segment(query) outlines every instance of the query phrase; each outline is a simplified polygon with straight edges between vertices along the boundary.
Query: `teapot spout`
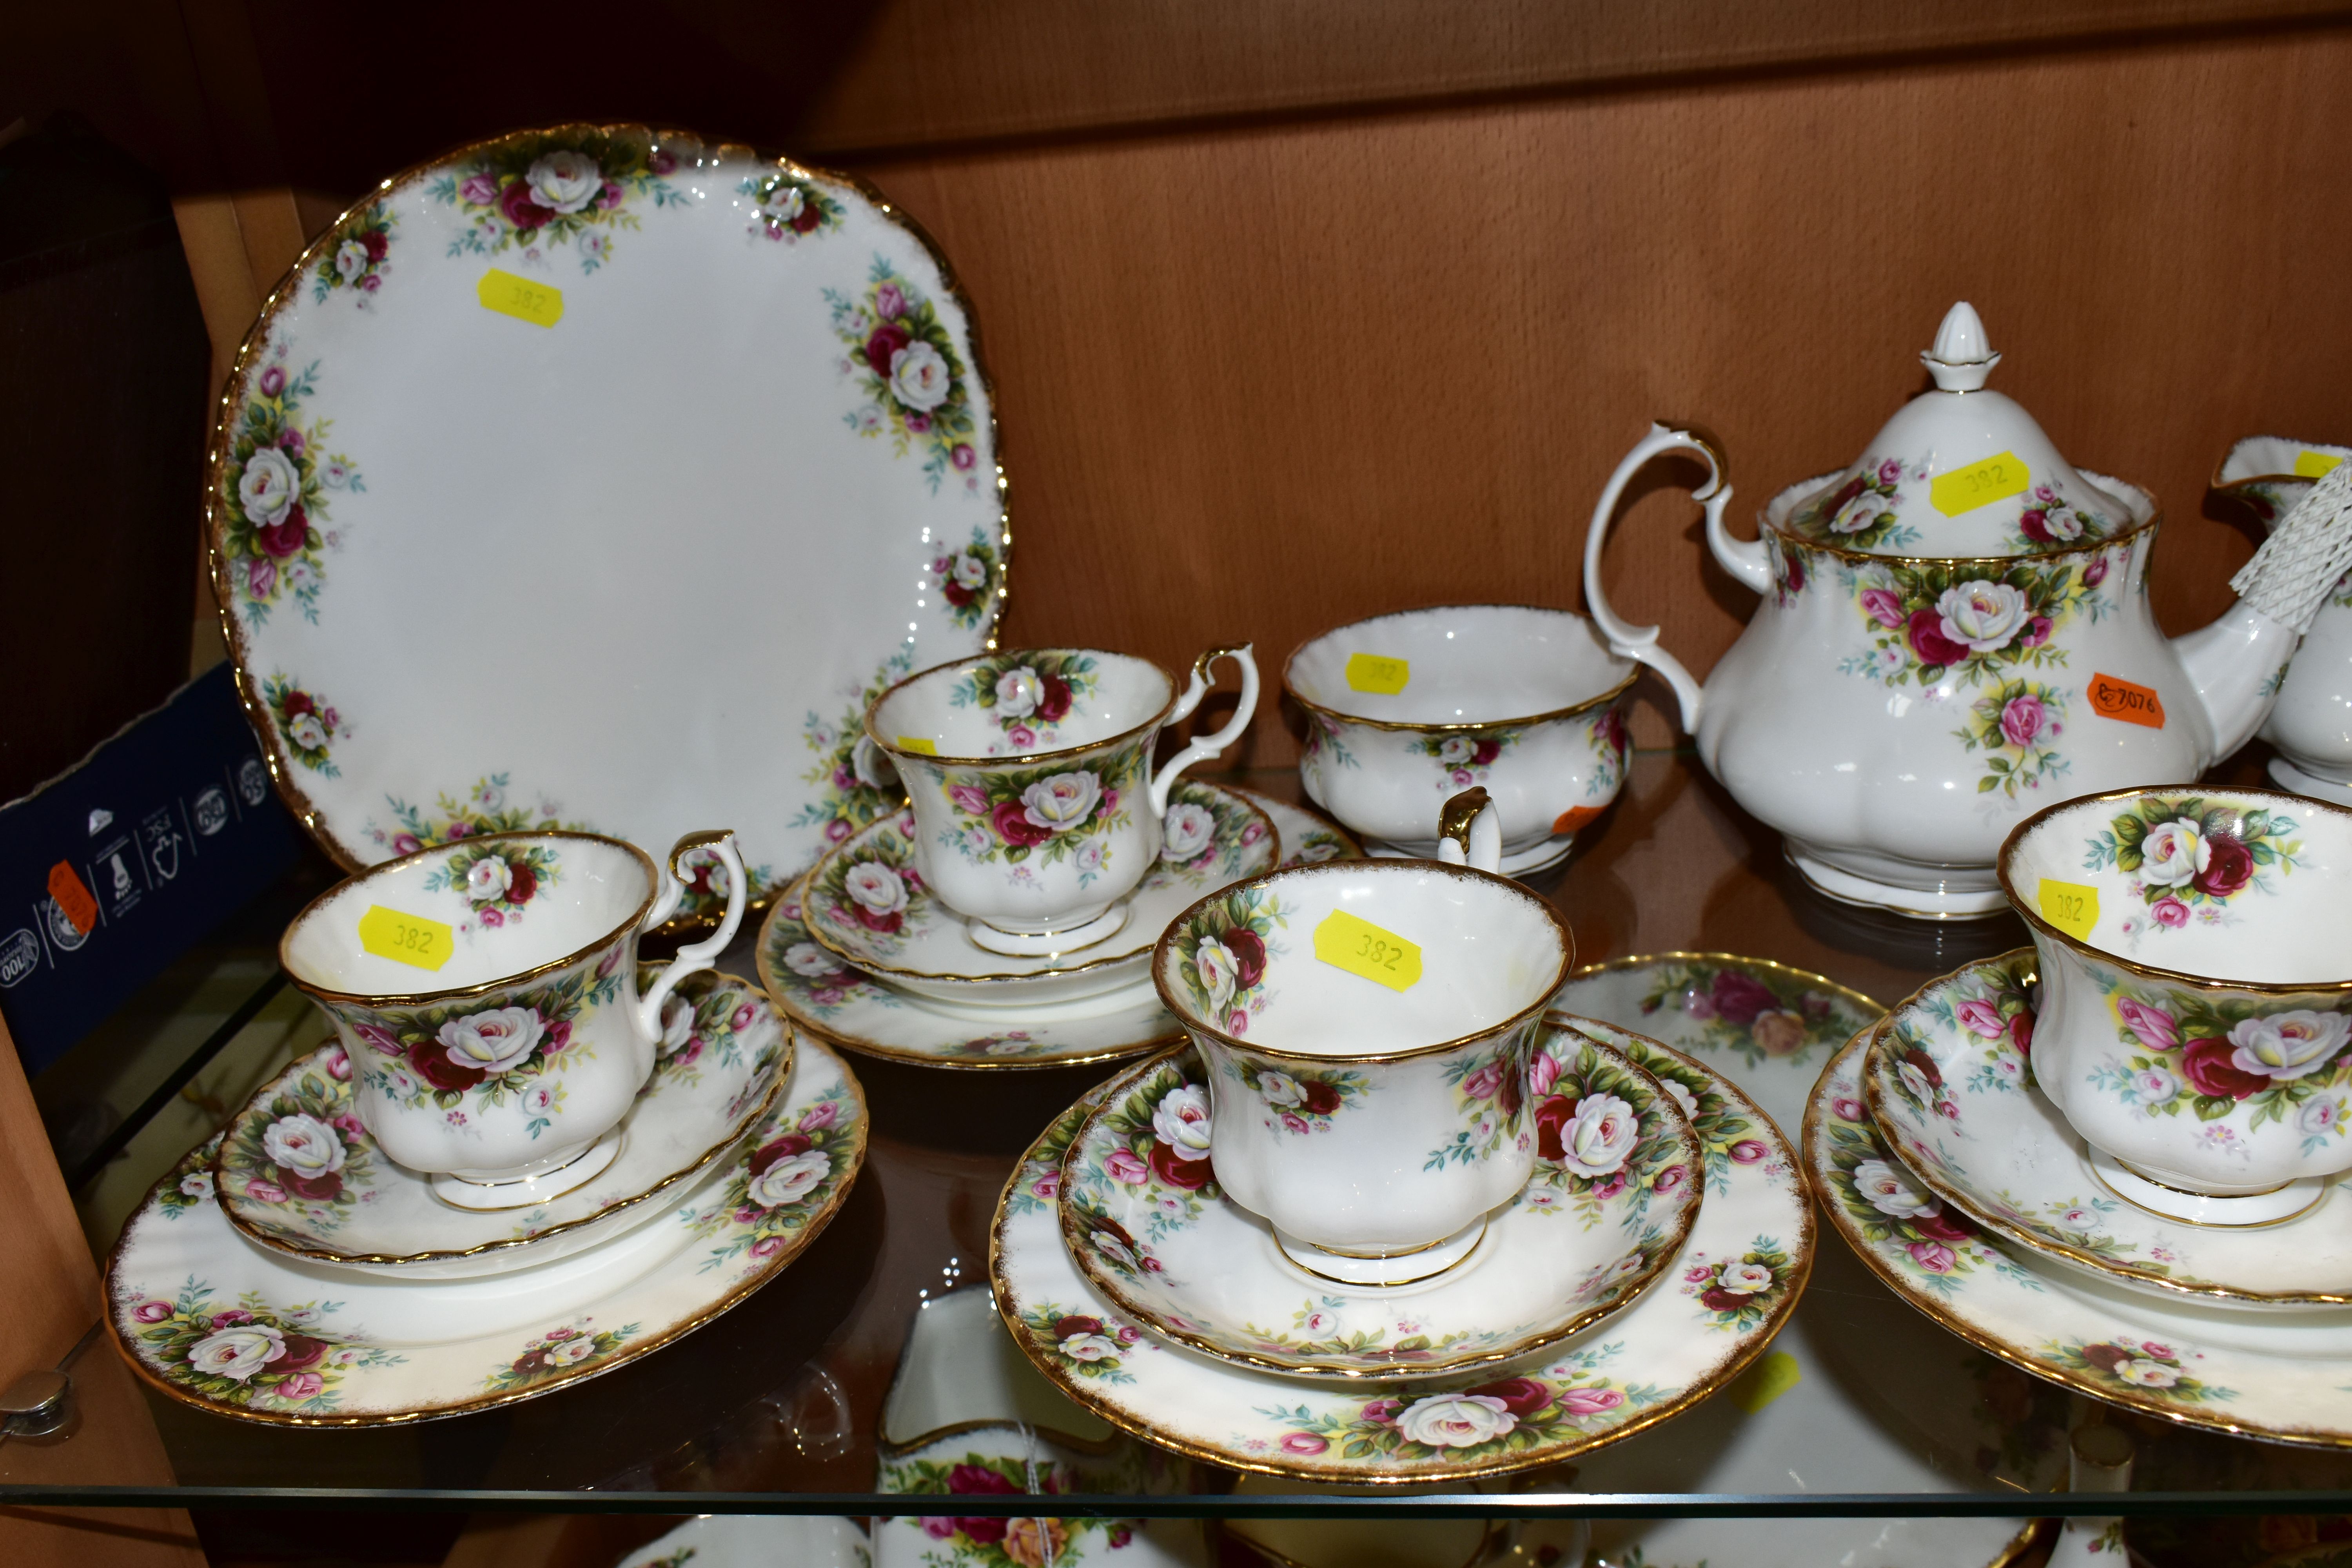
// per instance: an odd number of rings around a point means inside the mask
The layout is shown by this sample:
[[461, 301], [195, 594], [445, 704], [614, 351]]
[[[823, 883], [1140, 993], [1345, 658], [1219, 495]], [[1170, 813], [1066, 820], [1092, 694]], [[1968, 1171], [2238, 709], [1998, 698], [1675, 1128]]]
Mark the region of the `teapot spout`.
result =
[[2213, 623], [2170, 639], [2170, 646], [2189, 676], [2214, 737], [2214, 752], [2206, 765], [2231, 755], [2253, 736], [2276, 703], [2287, 665], [2300, 639], [2298, 633], [2242, 598]]

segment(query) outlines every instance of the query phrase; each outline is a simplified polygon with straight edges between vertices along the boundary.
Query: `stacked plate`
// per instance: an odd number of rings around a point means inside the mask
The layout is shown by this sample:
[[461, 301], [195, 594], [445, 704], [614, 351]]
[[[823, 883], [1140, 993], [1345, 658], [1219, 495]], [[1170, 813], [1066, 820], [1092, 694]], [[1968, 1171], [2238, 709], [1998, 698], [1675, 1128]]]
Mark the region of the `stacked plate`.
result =
[[[855, 1051], [937, 1067], [1019, 1068], [1099, 1062], [1169, 1046], [1182, 1037], [1155, 992], [1149, 970], [1151, 952], [1170, 922], [1194, 902], [1229, 884], [1284, 866], [1362, 856], [1359, 843], [1316, 812], [1237, 788], [1184, 781], [1174, 787], [1162, 856], [1132, 895], [1128, 920], [1115, 935], [1073, 952], [1014, 958], [982, 949], [967, 935], [967, 923], [903, 870], [913, 864], [914, 817], [905, 810], [889, 812], [846, 837], [776, 901], [761, 933], [758, 960], [763, 983], [799, 1029]], [[859, 897], [875, 879], [891, 890], [887, 910]], [[877, 879], [864, 868], [878, 865], [887, 875]]]
[[845, 1063], [820, 1044], [796, 1041], [769, 998], [739, 978], [707, 971], [678, 985], [657, 1066], [622, 1124], [621, 1153], [585, 1185], [525, 1209], [458, 1210], [434, 1196], [427, 1179], [385, 1158], [354, 1113], [351, 1068], [342, 1047], [331, 1039], [266, 1084], [224, 1131], [192, 1152], [152, 1190], [124, 1230], [108, 1268], [112, 1324], [138, 1370], [164, 1394], [221, 1415], [298, 1426], [370, 1426], [457, 1415], [531, 1396], [617, 1367], [708, 1321], [781, 1270], [810, 1245], [839, 1209], [863, 1162], [868, 1131], [862, 1091]]

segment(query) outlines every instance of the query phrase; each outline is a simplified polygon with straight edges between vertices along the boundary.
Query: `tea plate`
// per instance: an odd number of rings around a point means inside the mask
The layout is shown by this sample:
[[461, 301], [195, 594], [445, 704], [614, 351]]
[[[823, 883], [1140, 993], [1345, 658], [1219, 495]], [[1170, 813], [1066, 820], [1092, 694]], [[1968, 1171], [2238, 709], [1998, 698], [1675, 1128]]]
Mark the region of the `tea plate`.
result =
[[[1988, 1229], [2055, 1261], [2161, 1295], [2206, 1298], [2249, 1306], [2352, 1304], [2352, 1204], [2323, 1188], [2323, 1200], [2289, 1220], [2256, 1228], [2203, 1226], [2154, 1213], [2123, 1197], [2103, 1182], [2089, 1162], [2084, 1142], [2035, 1084], [2030, 1056], [2038, 986], [2033, 949], [2022, 949], [1965, 966], [1930, 984], [1897, 1007], [1865, 1047], [1862, 1095], [1876, 1124], [1930, 1192]], [[2148, 1005], [2137, 1016], [2141, 1027], [2179, 1034], [2173, 1020]], [[2126, 1037], [2112, 1072], [2118, 1081], [2137, 1081], [2126, 1058], [2139, 1046]], [[2151, 1080], [2171, 1076], [2151, 1068], [2136, 1076]]]
[[591, 1181], [546, 1203], [498, 1212], [455, 1208], [434, 1196], [428, 1181], [386, 1157], [356, 1116], [350, 1062], [333, 1040], [299, 1059], [261, 1089], [226, 1129], [213, 1170], [223, 1211], [237, 1230], [266, 1247], [317, 1261], [443, 1279], [535, 1265], [585, 1249], [664, 1211], [656, 1199], [719, 1157], [766, 1110], [791, 1068], [792, 1039], [772, 1003], [747, 983], [719, 972], [704, 972], [683, 980], [665, 1008], [667, 1025], [652, 1075], [623, 1122], [622, 1152]]
[[[1224, 1361], [1281, 1372], [1405, 1381], [1511, 1360], [1590, 1327], [1628, 1307], [1678, 1255], [1698, 1210], [1703, 1152], [1676, 1100], [1649, 1073], [1562, 1022], [1542, 1026], [1528, 1092], [1554, 1115], [1538, 1110], [1539, 1162], [1529, 1185], [1490, 1218], [1475, 1249], [1435, 1278], [1389, 1288], [1342, 1283], [1302, 1269], [1277, 1247], [1270, 1226], [1222, 1192], [1210, 1161], [1188, 1159], [1157, 1135], [1182, 1106], [1206, 1103], [1208, 1070], [1192, 1047], [1166, 1053], [1120, 1076], [1080, 1128], [1064, 1159], [1059, 1216], [1068, 1251], [1092, 1287], [1125, 1314], [1161, 1336]], [[1586, 1160], [1571, 1159], [1575, 1130], [1606, 1110], [1631, 1113], [1624, 1138]]]
[[2352, 1310], [2337, 1308], [2281, 1308], [2257, 1314], [2196, 1299], [2156, 1296], [2079, 1271], [2042, 1265], [1987, 1237], [1973, 1222], [1946, 1205], [1889, 1147], [1863, 1102], [1864, 1034], [1849, 1042], [1824, 1071], [1806, 1116], [1802, 1137], [1807, 1177], [1832, 1224], [1875, 1274], [1908, 1303], [1978, 1348], [2072, 1391], [2179, 1425], [2294, 1444], [2352, 1448], [2352, 1408], [2343, 1395], [2352, 1382]]
[[970, 306], [929, 238], [867, 185], [740, 148], [640, 127], [571, 125], [485, 141], [390, 177], [334, 222], [271, 294], [237, 358], [209, 447], [205, 507], [214, 584], [245, 705], [289, 806], [346, 868], [495, 827], [581, 826], [647, 845], [714, 826], [734, 828], [761, 899], [899, 797], [856, 745], [865, 701], [902, 675], [989, 646], [1003, 595], [1010, 541], [992, 401]]
[[1199, 1460], [1293, 1479], [1391, 1485], [1461, 1480], [1567, 1459], [1666, 1419], [1719, 1389], [1761, 1352], [1793, 1308], [1812, 1258], [1813, 1225], [1789, 1146], [1748, 1100], [1721, 1076], [1635, 1037], [1594, 1023], [1587, 1029], [1655, 1075], [1691, 1086], [1699, 1116], [1759, 1144], [1761, 1158], [1709, 1171], [1710, 1192], [1668, 1279], [1609, 1323], [1517, 1361], [1419, 1382], [1307, 1380], [1231, 1364], [1160, 1340], [1120, 1311], [1080, 1273], [1064, 1244], [1059, 1218], [1063, 1156], [1109, 1087], [1092, 1090], [1056, 1120], [1029, 1150], [1006, 1187], [993, 1221], [990, 1268], [999, 1312], [1031, 1361], [1076, 1401], [1127, 1431]]
[[1098, 994], [1146, 977], [1150, 952], [1168, 924], [1194, 901], [1215, 889], [1271, 868], [1282, 859], [1280, 834], [1265, 811], [1236, 793], [1185, 780], [1172, 790], [1161, 858], [1128, 900], [1126, 922], [1109, 938], [1073, 952], [1032, 957], [1007, 956], [982, 948], [967, 935], [967, 920], [935, 897], [920, 876], [914, 816], [903, 811], [878, 818], [822, 858], [806, 880], [802, 916], [812, 938], [845, 966], [859, 969], [902, 992], [960, 1005], [1032, 1005]]
[[368, 1426], [455, 1415], [528, 1398], [607, 1372], [663, 1346], [727, 1310], [800, 1256], [838, 1212], [863, 1163], [869, 1128], [862, 1090], [844, 1061], [820, 1043], [802, 1041], [780, 1100], [736, 1147], [667, 1205], [664, 1215], [573, 1256], [485, 1278], [439, 1280], [366, 1275], [289, 1257], [247, 1242], [216, 1203], [211, 1171], [219, 1139], [195, 1148], [150, 1192], [119, 1239], [108, 1268], [109, 1321], [135, 1371], [163, 1394], [217, 1415], [278, 1425]]
[[[945, 1004], [905, 994], [837, 959], [811, 936], [803, 917], [800, 885], [793, 886], [771, 910], [759, 935], [758, 960], [762, 984], [798, 1031], [867, 1055], [941, 1068], [1018, 1068], [1085, 1064], [1133, 1056], [1181, 1042], [1181, 1031], [1160, 1002], [1146, 972], [1135, 983], [1097, 996], [1023, 1009], [1016, 1014], [999, 1008], [955, 1009]], [[1253, 795], [1292, 854], [1321, 860], [1358, 854], [1354, 841], [1316, 813]]]

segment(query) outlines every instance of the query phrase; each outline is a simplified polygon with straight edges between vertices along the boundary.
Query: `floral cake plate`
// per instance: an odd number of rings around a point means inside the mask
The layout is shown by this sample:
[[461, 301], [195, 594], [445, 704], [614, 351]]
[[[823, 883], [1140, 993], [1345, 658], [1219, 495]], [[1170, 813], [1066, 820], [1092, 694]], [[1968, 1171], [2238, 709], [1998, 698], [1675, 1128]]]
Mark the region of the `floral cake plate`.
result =
[[[2326, 1197], [2287, 1220], [2259, 1227], [2204, 1226], [2157, 1214], [2117, 1195], [2095, 1173], [2083, 1141], [2035, 1085], [2029, 1053], [2035, 1016], [2036, 954], [2030, 947], [1964, 966], [1901, 1003], [1865, 1047], [1862, 1096], [1881, 1132], [1894, 1141], [1908, 1167], [1934, 1195], [2010, 1240], [2064, 1265], [2159, 1295], [2206, 1299], [2252, 1307], [2352, 1304], [2352, 1204]], [[2117, 1002], [2120, 1044], [2093, 1084], [2137, 1098], [2154, 1115], [2196, 1092], [2166, 1056], [2188, 1033], [2171, 1012], [2126, 996]], [[2337, 1100], [2316, 1101], [2330, 1115], [2316, 1135], [2327, 1135], [2343, 1113]]]
[[1172, 791], [1160, 859], [1130, 896], [1125, 925], [1108, 939], [1071, 952], [1027, 957], [1003, 955], [980, 947], [967, 933], [967, 921], [931, 893], [918, 869], [917, 829], [911, 811], [880, 816], [824, 856], [809, 875], [802, 901], [809, 935], [845, 966], [863, 970], [904, 993], [960, 1005], [1032, 1005], [1095, 995], [1144, 980], [1150, 952], [1168, 924], [1200, 898], [1236, 880], [1271, 868], [1281, 860], [1281, 837], [1267, 812], [1237, 793], [1185, 780]]
[[1391, 1485], [1465, 1480], [1567, 1459], [1661, 1422], [1706, 1397], [1761, 1353], [1793, 1308], [1812, 1258], [1813, 1223], [1788, 1143], [1728, 1080], [1639, 1037], [1596, 1026], [1601, 1037], [1659, 1078], [1685, 1084], [1705, 1121], [1738, 1121], [1767, 1153], [1752, 1163], [1708, 1161], [1710, 1191], [1670, 1278], [1606, 1325], [1519, 1360], [1427, 1382], [1312, 1381], [1234, 1365], [1159, 1340], [1121, 1312], [1080, 1273], [1064, 1244], [1059, 1217], [1063, 1157], [1087, 1119], [1108, 1097], [1108, 1085], [1087, 1094], [1033, 1143], [1007, 1186], [993, 1220], [990, 1269], [999, 1312], [1029, 1358], [1073, 1399], [1121, 1428], [1197, 1460], [1298, 1479]]
[[1186, 1157], [1187, 1143], [1166, 1133], [1207, 1115], [1206, 1068], [1191, 1046], [1159, 1056], [1117, 1079], [1081, 1125], [1063, 1160], [1059, 1216], [1066, 1249], [1094, 1289], [1122, 1313], [1164, 1338], [1234, 1364], [1303, 1374], [1407, 1381], [1507, 1361], [1538, 1351], [1627, 1309], [1678, 1255], [1699, 1210], [1702, 1151], [1680, 1106], [1654, 1077], [1563, 1022], [1545, 1022], [1530, 1078], [1540, 1156], [1535, 1179], [1490, 1220], [1476, 1247], [1456, 1266], [1432, 1279], [1391, 1288], [1340, 1283], [1306, 1271], [1281, 1253], [1268, 1224], [1223, 1194], [1208, 1159]]
[[230, 1225], [214, 1195], [211, 1168], [219, 1139], [195, 1148], [151, 1191], [118, 1241], [108, 1268], [109, 1321], [133, 1369], [165, 1394], [218, 1415], [288, 1426], [378, 1426], [458, 1415], [530, 1397], [611, 1370], [672, 1342], [730, 1308], [799, 1257], [838, 1212], [864, 1159], [869, 1127], [862, 1091], [845, 1062], [820, 1044], [801, 1042], [781, 1100], [741, 1142], [669, 1205], [664, 1216], [571, 1257], [486, 1278], [438, 1280], [360, 1275], [255, 1247]]
[[308, 829], [348, 868], [472, 833], [562, 824], [655, 845], [713, 825], [735, 829], [762, 899], [898, 798], [856, 744], [865, 701], [902, 675], [989, 646], [1003, 596], [1010, 540], [990, 394], [970, 306], [929, 237], [866, 184], [742, 149], [643, 127], [570, 125], [481, 142], [386, 179], [315, 241], [269, 298], [237, 358], [209, 449], [205, 506], [214, 584], [243, 697], [281, 792]]
[[1806, 1174], [1832, 1224], [1869, 1268], [1904, 1300], [1977, 1348], [2074, 1392], [2186, 1426], [2314, 1447], [2352, 1447], [2352, 1310], [2332, 1308], [2278, 1309], [2256, 1314], [2187, 1298], [2159, 1298], [2072, 1269], [2043, 1266], [2005, 1249], [1940, 1200], [1884, 1140], [1861, 1097], [1866, 1032], [1852, 1040], [1825, 1068], [1803, 1124]]
[[625, 1121], [622, 1151], [608, 1167], [583, 1186], [530, 1208], [490, 1211], [455, 1208], [434, 1196], [427, 1180], [384, 1156], [356, 1115], [348, 1059], [341, 1044], [332, 1040], [295, 1062], [258, 1091], [227, 1128], [212, 1166], [221, 1206], [232, 1225], [259, 1245], [311, 1260], [425, 1279], [457, 1278], [536, 1265], [595, 1246], [664, 1211], [656, 1199], [720, 1156], [767, 1110], [789, 1071], [793, 1041], [773, 1005], [749, 984], [719, 972], [704, 972], [683, 980], [665, 1007], [667, 1026], [652, 1075]]

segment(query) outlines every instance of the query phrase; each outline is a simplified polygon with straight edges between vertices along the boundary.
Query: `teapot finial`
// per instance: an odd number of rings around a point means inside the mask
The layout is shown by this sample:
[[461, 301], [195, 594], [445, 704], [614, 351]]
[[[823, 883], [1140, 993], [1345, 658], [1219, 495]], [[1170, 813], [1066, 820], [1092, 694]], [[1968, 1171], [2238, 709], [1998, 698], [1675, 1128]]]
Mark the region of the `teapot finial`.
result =
[[1990, 349], [1984, 325], [1970, 303], [1964, 300], [1954, 303], [1943, 319], [1931, 349], [1919, 356], [1941, 391], [1968, 392], [1980, 390], [2001, 356]]

